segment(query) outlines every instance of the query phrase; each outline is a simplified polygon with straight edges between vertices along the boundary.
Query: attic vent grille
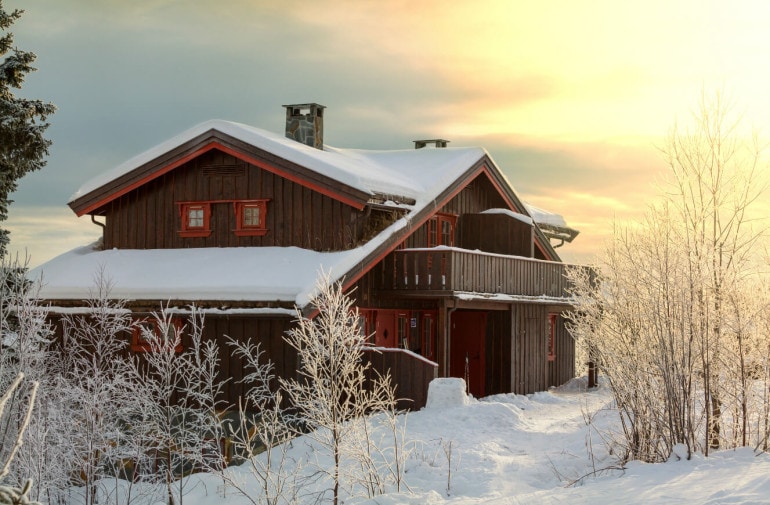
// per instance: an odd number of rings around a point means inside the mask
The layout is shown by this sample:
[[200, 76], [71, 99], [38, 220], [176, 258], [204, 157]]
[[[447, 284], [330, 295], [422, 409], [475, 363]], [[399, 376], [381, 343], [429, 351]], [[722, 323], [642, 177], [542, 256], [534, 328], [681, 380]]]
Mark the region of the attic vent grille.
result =
[[235, 164], [221, 164], [211, 165], [213, 164], [204, 165], [201, 167], [203, 175], [208, 177], [221, 176], [244, 176], [246, 171], [246, 165], [243, 163], [237, 163]]

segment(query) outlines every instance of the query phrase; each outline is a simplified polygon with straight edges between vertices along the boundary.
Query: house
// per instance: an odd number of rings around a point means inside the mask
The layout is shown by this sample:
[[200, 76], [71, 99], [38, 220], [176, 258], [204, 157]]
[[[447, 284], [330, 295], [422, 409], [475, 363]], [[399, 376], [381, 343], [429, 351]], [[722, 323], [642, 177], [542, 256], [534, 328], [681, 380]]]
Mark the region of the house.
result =
[[[447, 147], [447, 139], [416, 140], [416, 149], [373, 151], [334, 148], [323, 144], [324, 106], [312, 104], [287, 105], [285, 137], [241, 124], [216, 120], [201, 123], [85, 184], [68, 203], [77, 216], [88, 215], [102, 230], [102, 240], [59, 256], [30, 272], [45, 279], [41, 294], [56, 315], [81, 310], [100, 270], [114, 284], [110, 296], [127, 300], [127, 307], [139, 318], [168, 304], [182, 320], [193, 303], [206, 315], [205, 337], [257, 338], [283, 377], [293, 373], [297, 357], [281, 338], [295, 319], [295, 306], [310, 315], [309, 303], [320, 269], [344, 283], [360, 311], [362, 328], [383, 351], [375, 366], [391, 368], [400, 394], [423, 404], [427, 381], [436, 376], [464, 377], [475, 396], [506, 392], [531, 393], [568, 381], [574, 374], [574, 343], [565, 328], [562, 312], [570, 306], [564, 266], [550, 240], [570, 241], [577, 232], [551, 214], [525, 206], [484, 148]], [[240, 394], [241, 363], [223, 347], [222, 371], [231, 377], [227, 392], [231, 399]], [[133, 352], [146, 351], [136, 334], [131, 337]]]

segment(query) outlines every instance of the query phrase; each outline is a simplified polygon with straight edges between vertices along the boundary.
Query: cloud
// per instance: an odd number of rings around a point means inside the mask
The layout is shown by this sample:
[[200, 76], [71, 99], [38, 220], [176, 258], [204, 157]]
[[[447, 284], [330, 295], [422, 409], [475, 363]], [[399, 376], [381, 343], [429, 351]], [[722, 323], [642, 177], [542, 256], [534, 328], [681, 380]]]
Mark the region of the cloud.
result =
[[17, 255], [21, 258], [29, 258], [29, 267], [31, 268], [43, 263], [64, 252], [96, 241], [101, 235], [101, 229], [92, 223], [88, 217], [77, 218], [70, 209], [64, 206], [29, 207], [23, 206], [11, 206], [9, 220], [2, 226], [11, 232], [9, 252], [13, 256]]

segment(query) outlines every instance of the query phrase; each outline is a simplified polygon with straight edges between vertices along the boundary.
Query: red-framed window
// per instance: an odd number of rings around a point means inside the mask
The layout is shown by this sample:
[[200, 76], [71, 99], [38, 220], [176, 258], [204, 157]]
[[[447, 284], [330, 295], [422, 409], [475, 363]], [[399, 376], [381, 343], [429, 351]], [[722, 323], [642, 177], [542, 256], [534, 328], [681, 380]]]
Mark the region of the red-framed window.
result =
[[178, 204], [180, 209], [181, 228], [178, 234], [183, 237], [208, 237], [211, 233], [210, 225], [211, 213], [211, 204], [208, 202], [181, 202]]
[[556, 334], [557, 314], [553, 313], [548, 314], [547, 334], [547, 355], [548, 361], [554, 361], [556, 357]]
[[358, 328], [362, 335], [367, 339], [368, 343], [376, 345], [375, 341], [376, 325], [376, 311], [369, 309], [359, 309], [358, 314]]
[[173, 348], [175, 352], [181, 352], [183, 348], [182, 343], [182, 321], [178, 318], [172, 318], [168, 321], [161, 321], [154, 317], [150, 317], [142, 318], [135, 320], [132, 326], [132, 333], [131, 350], [135, 352], [151, 352], [159, 350]]
[[408, 314], [404, 313], [399, 313], [397, 316], [397, 343], [398, 347], [405, 349], [409, 349], [409, 319]]
[[234, 202], [236, 221], [236, 228], [233, 232], [239, 236], [261, 236], [267, 233], [266, 223], [267, 211], [267, 199], [238, 201]]
[[433, 247], [441, 245], [450, 246], [454, 246], [454, 238], [457, 216], [449, 214], [437, 214], [428, 220], [428, 239], [427, 247]]

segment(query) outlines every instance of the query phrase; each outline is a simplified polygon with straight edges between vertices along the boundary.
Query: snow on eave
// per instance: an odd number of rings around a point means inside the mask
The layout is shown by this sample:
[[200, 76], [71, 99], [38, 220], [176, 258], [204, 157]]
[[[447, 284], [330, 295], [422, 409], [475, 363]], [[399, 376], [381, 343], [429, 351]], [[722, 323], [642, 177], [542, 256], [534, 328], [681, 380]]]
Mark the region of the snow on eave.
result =
[[408, 251], [447, 251], [470, 252], [476, 255], [480, 255], [496, 257], [509, 258], [514, 257], [518, 260], [530, 262], [549, 263], [558, 263], [567, 267], [574, 266], [581, 266], [564, 262], [538, 258], [521, 256], [508, 255], [478, 250], [478, 249], [471, 250], [453, 246], [442, 246], [444, 245], [431, 248], [409, 248]]
[[243, 124], [220, 120], [211, 120], [200, 124], [132, 158], [119, 166], [92, 179], [82, 186], [69, 200], [70, 204], [95, 192], [110, 183], [159, 158], [180, 146], [203, 136], [208, 132], [216, 131], [298, 165], [355, 190], [371, 195], [393, 195], [399, 201], [420, 203], [421, 198], [427, 193], [436, 193], [456, 178], [463, 169], [481, 159], [486, 153], [482, 148], [449, 148], [425, 151], [408, 149], [391, 151], [371, 151], [351, 149], [342, 149], [326, 146], [320, 150], [270, 132]]
[[529, 216], [512, 211], [508, 209], [496, 208], [483, 211], [482, 214], [501, 214], [505, 215], [529, 225], [533, 225], [533, 219]]
[[565, 297], [557, 297], [542, 295], [532, 296], [534, 295], [519, 295], [496, 293], [462, 292], [453, 292], [453, 296], [460, 300], [469, 301], [486, 301], [509, 302], [513, 303], [520, 302], [532, 304], [559, 305], [574, 305], [577, 299], [571, 296]]
[[525, 207], [532, 218], [538, 225], [545, 224], [551, 225], [552, 227], [568, 228], [565, 220], [562, 215], [550, 212], [532, 205], [525, 203]]

